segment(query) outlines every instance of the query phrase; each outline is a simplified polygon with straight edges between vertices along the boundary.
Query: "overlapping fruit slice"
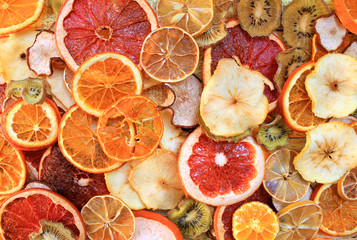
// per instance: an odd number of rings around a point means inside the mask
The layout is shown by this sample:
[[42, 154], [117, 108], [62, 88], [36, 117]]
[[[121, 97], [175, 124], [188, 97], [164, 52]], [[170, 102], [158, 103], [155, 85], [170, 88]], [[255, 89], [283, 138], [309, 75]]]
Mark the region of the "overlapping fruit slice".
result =
[[69, 67], [74, 71], [78, 69], [82, 62], [98, 53], [109, 52], [116, 52], [124, 55], [131, 59], [135, 64], [139, 64], [139, 59], [141, 46], [146, 36], [158, 26], [156, 17], [150, 5], [144, 0], [131, 0], [127, 1], [121, 0], [90, 0], [86, 1], [76, 0], [71, 0], [65, 2], [57, 18], [55, 32], [58, 49], [61, 55]]
[[54, 144], [57, 139], [58, 128], [60, 117], [57, 107], [51, 100], [47, 99], [41, 104], [29, 104], [22, 100], [17, 101], [6, 109], [5, 110], [2, 116], [2, 128], [5, 138], [15, 147], [22, 150], [34, 150], [43, 149]]
[[98, 54], [85, 61], [76, 72], [72, 84], [72, 91], [74, 99], [81, 108], [88, 113], [98, 117], [101, 115], [123, 96], [129, 95], [140, 94], [142, 90], [142, 81], [140, 71], [132, 61], [123, 55], [115, 53], [105, 53], [101, 54]]
[[354, 201], [357, 200], [357, 168], [353, 168], [342, 177], [338, 182], [338, 192], [341, 197], [346, 200]]
[[76, 167], [86, 172], [97, 173], [102, 173], [111, 171], [116, 169], [123, 165], [124, 163], [110, 158], [105, 154], [98, 140], [97, 129], [97, 118], [93, 117], [82, 110], [76, 105], [73, 105], [64, 115], [60, 124], [60, 128], [58, 138], [58, 144], [64, 156]]
[[21, 240], [28, 240], [30, 236], [39, 238], [47, 236], [54, 239], [58, 237], [58, 233], [69, 232], [69, 237], [70, 237], [80, 240], [86, 240], [86, 233], [84, 224], [80, 214], [73, 204], [63, 197], [49, 190], [34, 188], [20, 191], [10, 197], [1, 205], [0, 212], [0, 236], [5, 240], [12, 240], [16, 239]]
[[312, 199], [316, 203], [321, 207], [323, 216], [323, 221], [320, 230], [325, 233], [332, 236], [349, 236], [357, 232], [357, 201], [349, 201], [345, 200], [339, 196], [337, 189], [337, 184], [327, 184], [321, 185], [315, 189]]
[[217, 142], [209, 138], [203, 133], [201, 128], [198, 128], [190, 134], [181, 148], [179, 156], [179, 173], [186, 192], [193, 198], [199, 201], [212, 205], [226, 205], [235, 203], [245, 199], [255, 192], [262, 182], [264, 174], [264, 155], [259, 145], [257, 145], [253, 138], [249, 137], [237, 143], [223, 141]]
[[355, 1], [351, 0], [335, 0], [334, 3], [337, 15], [344, 26], [350, 31], [355, 34], [357, 34], [357, 6]]

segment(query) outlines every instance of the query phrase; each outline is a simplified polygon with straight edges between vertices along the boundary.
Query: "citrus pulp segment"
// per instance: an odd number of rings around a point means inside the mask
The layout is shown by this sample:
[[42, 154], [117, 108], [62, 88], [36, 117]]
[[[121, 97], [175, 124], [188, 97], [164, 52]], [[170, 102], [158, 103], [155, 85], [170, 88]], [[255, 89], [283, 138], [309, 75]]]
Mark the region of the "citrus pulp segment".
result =
[[64, 228], [69, 230], [76, 239], [81, 240], [86, 240], [86, 232], [82, 217], [74, 205], [65, 198], [58, 194], [48, 190], [36, 188], [33, 189], [23, 190], [16, 193], [9, 197], [0, 207], [0, 236], [5, 240], [28, 240], [30, 235], [31, 234], [35, 234], [41, 229], [40, 221], [46, 220], [46, 221], [54, 223], [62, 223]]
[[156, 108], [157, 106], [153, 101], [146, 97], [136, 95], [138, 96], [129, 96], [123, 97], [111, 108], [99, 117], [97, 132], [100, 145], [107, 156], [118, 161], [126, 161], [143, 158], [151, 154], [156, 149], [160, 142], [163, 132], [163, 123], [159, 112]]
[[180, 28], [174, 27], [162, 27], [150, 33], [144, 41], [141, 52], [140, 59], [141, 66], [149, 76], [155, 80], [165, 82], [177, 82], [182, 80], [194, 73], [198, 64], [199, 58], [199, 48], [192, 36]]
[[215, 206], [232, 204], [246, 199], [256, 191], [262, 182], [264, 174], [264, 164], [265, 160], [260, 146], [250, 136], [237, 143], [224, 141], [216, 142], [205, 135], [200, 127], [193, 131], [188, 137], [182, 146], [179, 155], [179, 173], [186, 193], [196, 200]]
[[113, 196], [109, 195], [103, 195], [101, 196], [96, 196], [89, 200], [85, 206], [81, 209], [81, 215], [85, 224], [87, 231], [87, 235], [89, 239], [94, 240], [100, 239], [111, 240], [127, 240], [131, 239], [134, 233], [135, 227], [135, 221], [134, 216], [132, 212], [129, 207], [124, 204], [121, 200]]
[[124, 163], [110, 158], [105, 154], [98, 140], [97, 129], [97, 123], [98, 119], [88, 114], [82, 110], [76, 105], [74, 105], [65, 113], [61, 121], [58, 138], [58, 144], [65, 158], [82, 171], [94, 173], [105, 173], [116, 169], [123, 165]]
[[51, 100], [47, 99], [41, 104], [29, 104], [22, 100], [18, 100], [7, 108], [4, 111], [2, 115], [2, 129], [5, 137], [12, 145], [21, 150], [37, 150], [46, 148], [54, 144], [57, 139], [59, 120], [60, 122], [60, 115], [57, 107]]
[[127, 1], [123, 0], [90, 0], [86, 1], [78, 0], [68, 0], [62, 7], [57, 18], [55, 30], [56, 42], [60, 54], [71, 70], [76, 71], [82, 62], [98, 53], [109, 52], [116, 52], [124, 55], [131, 59], [135, 64], [139, 64], [140, 50], [145, 37], [152, 31], [158, 27], [157, 19], [150, 5], [144, 0], [131, 0]]
[[342, 177], [338, 182], [338, 192], [341, 197], [346, 200], [354, 201], [357, 200], [357, 168], [353, 168]]
[[74, 75], [72, 83], [72, 93], [75, 101], [82, 109], [88, 113], [98, 117], [101, 115], [123, 96], [139, 94], [141, 93], [143, 84], [140, 71], [134, 63], [128, 58], [123, 55], [115, 53], [103, 53], [101, 54], [97, 54], [84, 62], [81, 65]]
[[189, 0], [158, 0], [156, 7], [156, 11], [160, 27], [169, 26], [175, 26], [181, 28], [187, 32], [194, 37], [198, 36], [210, 28], [214, 13], [212, 0], [195, 0], [197, 1]]
[[336, 12], [337, 15], [344, 26], [350, 31], [355, 34], [357, 34], [357, 6], [355, 1], [351, 0], [334, 0], [334, 4]]

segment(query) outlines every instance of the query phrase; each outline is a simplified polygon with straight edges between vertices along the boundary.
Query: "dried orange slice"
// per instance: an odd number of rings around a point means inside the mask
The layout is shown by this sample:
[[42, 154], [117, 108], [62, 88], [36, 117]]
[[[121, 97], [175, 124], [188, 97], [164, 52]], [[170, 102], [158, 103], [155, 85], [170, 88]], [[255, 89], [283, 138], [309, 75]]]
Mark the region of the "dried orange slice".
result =
[[355, 0], [334, 0], [334, 4], [336, 11], [337, 15], [344, 26], [350, 31], [355, 34], [357, 34], [357, 5]]
[[135, 221], [134, 216], [129, 207], [124, 204], [121, 200], [113, 196], [109, 195], [104, 195], [91, 198], [81, 211], [82, 216], [87, 230], [87, 235], [89, 239], [94, 240], [100, 239], [111, 240], [127, 240], [131, 239], [134, 233], [135, 227]]
[[151, 154], [157, 147], [163, 134], [163, 122], [159, 112], [156, 108], [157, 106], [153, 101], [146, 97], [142, 96], [127, 96], [122, 98], [110, 109], [101, 116], [99, 118], [97, 129], [99, 141], [105, 154], [111, 158], [120, 161], [125, 161], [143, 158]]
[[337, 190], [337, 184], [324, 184], [326, 185], [321, 185], [315, 189], [312, 200], [314, 201], [321, 207], [323, 216], [323, 222], [320, 228], [321, 231], [331, 236], [349, 236], [357, 232], [357, 201], [347, 201], [340, 197]]
[[88, 0], [84, 1], [78, 0], [68, 0], [62, 7], [57, 18], [55, 31], [57, 48], [70, 69], [76, 71], [81, 64], [87, 59], [98, 53], [109, 52], [114, 52], [122, 54], [131, 59], [135, 64], [139, 64], [140, 51], [143, 41], [147, 35], [158, 27], [157, 19], [150, 5], [144, 0], [105, 0], [101, 1], [95, 0]]
[[72, 82], [72, 91], [74, 99], [81, 108], [88, 113], [98, 117], [111, 107], [119, 98], [128, 95], [140, 94], [142, 90], [142, 78], [139, 70], [131, 60], [123, 55], [115, 53], [105, 53], [101, 54], [98, 54], [85, 61], [76, 72]]
[[342, 177], [338, 182], [338, 192], [341, 197], [346, 200], [352, 201], [357, 200], [357, 168], [353, 168]]
[[287, 149], [280, 149], [271, 154], [266, 161], [265, 170], [265, 174], [263, 184], [268, 193], [273, 197], [279, 201], [289, 203], [298, 201], [302, 199], [306, 194], [310, 186], [310, 182], [304, 180], [300, 174], [295, 168], [293, 164], [293, 160], [297, 153], [297, 152]]
[[199, 0], [195, 1], [189, 0], [158, 0], [156, 7], [156, 11], [158, 18], [159, 25], [162, 27], [167, 26], [175, 26], [181, 28], [187, 32], [194, 37], [198, 36], [207, 30], [211, 27], [214, 14], [213, 5], [213, 0]]
[[0, 3], [1, 4], [0, 11], [0, 36], [8, 35], [11, 33], [17, 32], [25, 28], [38, 20], [45, 6], [46, 1], [44, 0], [2, 0]]
[[75, 166], [85, 172], [98, 173], [103, 173], [115, 170], [125, 163], [120, 162], [110, 158], [104, 153], [98, 141], [97, 131], [97, 123], [98, 119], [93, 116], [86, 113], [76, 105], [74, 105], [65, 113], [60, 124], [58, 139], [58, 144], [65, 158], [71, 162]]
[[26, 180], [27, 170], [25, 163], [24, 158], [0, 133], [0, 156], [1, 154], [0, 163], [0, 183], [1, 181], [0, 188], [0, 195], [10, 194], [15, 192], [21, 189], [24, 185]]
[[164, 82], [175, 82], [180, 81], [191, 75], [196, 69], [199, 59], [199, 48], [195, 40], [188, 33], [181, 29], [176, 27], [163, 27], [151, 32], [146, 38], [143, 44], [141, 52], [140, 61], [141, 65], [147, 74], [153, 79]]
[[23, 150], [37, 150], [46, 148], [54, 144], [57, 139], [59, 120], [60, 122], [60, 115], [56, 105], [51, 100], [47, 99], [41, 104], [29, 104], [22, 100], [17, 101], [4, 110], [2, 117], [2, 127], [5, 138], [14, 146], [18, 149]]
[[279, 218], [280, 226], [280, 230], [275, 240], [282, 240], [289, 239], [300, 240], [311, 239], [317, 234], [322, 223], [322, 209], [315, 202], [308, 200], [300, 201], [289, 205], [281, 210], [277, 213]]
[[312, 102], [307, 93], [305, 86], [305, 82], [307, 75], [311, 73], [314, 67], [315, 63], [311, 61], [304, 64], [298, 68], [291, 74], [286, 82], [279, 98], [279, 103], [284, 121], [289, 127], [296, 131], [301, 132], [305, 132], [313, 128], [319, 124], [325, 122], [326, 120], [315, 116], [312, 111]]
[[278, 218], [275, 212], [267, 205], [263, 203], [259, 202], [250, 202], [244, 204], [234, 212], [232, 221], [233, 227], [233, 235], [236, 240], [256, 239], [263, 240], [273, 240], [276, 236], [279, 231], [279, 223]]

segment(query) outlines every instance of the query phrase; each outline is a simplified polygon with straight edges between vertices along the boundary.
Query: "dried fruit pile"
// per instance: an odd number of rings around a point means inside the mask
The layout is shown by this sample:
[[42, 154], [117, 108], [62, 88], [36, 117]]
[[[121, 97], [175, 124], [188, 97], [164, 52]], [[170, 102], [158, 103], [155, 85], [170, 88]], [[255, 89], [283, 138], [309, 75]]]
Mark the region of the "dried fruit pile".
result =
[[0, 145], [0, 239], [13, 240], [65, 239], [70, 240], [149, 240], [153, 239], [172, 240], [255, 240], [354, 239], [357, 235], [357, 7], [356, 0], [37, 0], [1, 0], [0, 7], [0, 111], [1, 122]]

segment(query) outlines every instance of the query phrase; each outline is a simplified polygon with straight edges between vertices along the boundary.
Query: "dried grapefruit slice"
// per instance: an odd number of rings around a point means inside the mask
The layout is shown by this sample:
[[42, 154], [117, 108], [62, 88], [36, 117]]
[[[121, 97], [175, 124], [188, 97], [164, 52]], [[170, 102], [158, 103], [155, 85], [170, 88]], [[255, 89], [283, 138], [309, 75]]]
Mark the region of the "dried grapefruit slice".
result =
[[27, 171], [25, 163], [24, 156], [19, 152], [0, 134], [0, 176], [0, 195], [4, 195], [13, 193], [21, 189], [25, 185], [27, 175]]
[[197, 200], [215, 206], [232, 204], [244, 200], [254, 193], [259, 187], [262, 182], [264, 175], [264, 165], [265, 159], [261, 148], [250, 136], [237, 143], [222, 141], [216, 142], [205, 135], [200, 127], [193, 131], [188, 137], [182, 146], [179, 156], [179, 172], [184, 188], [188, 195]]
[[312, 200], [318, 204], [321, 207], [323, 216], [323, 222], [320, 228], [321, 231], [331, 236], [349, 236], [357, 232], [357, 201], [347, 201], [341, 198], [338, 193], [337, 188], [337, 184], [324, 184], [326, 185], [321, 185], [316, 188], [313, 194]]
[[199, 61], [199, 48], [195, 40], [188, 33], [177, 27], [162, 27], [150, 33], [146, 38], [143, 44], [140, 57], [140, 62], [142, 67], [149, 76], [155, 80], [165, 82], [177, 82], [182, 80], [194, 73]]
[[115, 105], [99, 117], [97, 133], [100, 145], [107, 156], [118, 161], [125, 161], [143, 158], [151, 154], [156, 149], [160, 142], [163, 132], [163, 122], [154, 102], [148, 98], [143, 96], [125, 96], [118, 101]]
[[76, 0], [70, 0], [65, 2], [57, 18], [55, 31], [57, 47], [61, 55], [71, 70], [76, 71], [81, 63], [98, 53], [109, 52], [116, 52], [124, 55], [131, 59], [135, 64], [139, 64], [139, 59], [141, 46], [146, 36], [158, 27], [156, 16], [149, 4], [144, 0], [100, 0], [90, 0], [86, 1]]
[[277, 213], [279, 218], [280, 226], [280, 230], [277, 235], [276, 240], [283, 240], [290, 239], [299, 240], [312, 239], [318, 232], [323, 220], [322, 210], [319, 205], [314, 202], [310, 200], [300, 201], [289, 205], [281, 210]]
[[81, 212], [87, 231], [87, 235], [89, 239], [94, 240], [100, 239], [111, 240], [127, 240], [131, 239], [134, 233], [135, 227], [135, 221], [134, 216], [132, 212], [129, 207], [124, 204], [121, 200], [113, 196], [109, 195], [104, 195], [100, 196], [96, 196], [89, 200], [87, 204], [83, 208]]
[[2, 127], [5, 138], [14, 146], [18, 149], [23, 150], [37, 150], [46, 148], [54, 144], [57, 139], [59, 120], [60, 122], [60, 115], [57, 107], [51, 100], [47, 99], [41, 104], [29, 104], [22, 100], [17, 101], [4, 110], [2, 117]]
[[0, 236], [5, 240], [28, 240], [30, 235], [38, 233], [40, 230], [42, 221], [53, 223], [61, 223], [63, 228], [69, 230], [75, 239], [82, 240], [86, 239], [85, 227], [81, 215], [72, 203], [60, 195], [51, 191], [37, 188], [34, 188], [20, 191], [8, 198], [0, 207]]
[[8, 0], [1, 1], [0, 14], [1, 18], [0, 19], [0, 36], [5, 36], [10, 34], [21, 30], [25, 28], [38, 20], [45, 6], [46, 0], [16, 0], [14, 1]]
[[75, 101], [82, 109], [88, 113], [98, 117], [101, 115], [123, 96], [130, 95], [139, 94], [141, 93], [143, 84], [140, 71], [132, 61], [123, 55], [115, 53], [103, 53], [101, 54], [97, 54], [84, 62], [76, 72], [73, 78], [72, 85], [72, 93]]
[[357, 168], [353, 168], [342, 177], [338, 182], [338, 192], [341, 197], [346, 200], [353, 201], [357, 200]]
[[290, 75], [283, 88], [281, 94], [279, 98], [279, 105], [285, 123], [291, 128], [296, 131], [301, 132], [305, 132], [312, 129], [316, 126], [321, 123], [326, 122], [326, 120], [315, 116], [312, 111], [312, 102], [307, 93], [305, 86], [305, 82], [307, 75], [311, 73], [314, 67], [315, 63], [311, 61], [304, 64], [298, 68]]
[[77, 105], [74, 105], [65, 113], [60, 124], [58, 139], [58, 144], [65, 158], [82, 171], [94, 173], [103, 173], [115, 170], [125, 163], [111, 159], [105, 154], [98, 141], [97, 128], [97, 123], [98, 119], [80, 109]]

